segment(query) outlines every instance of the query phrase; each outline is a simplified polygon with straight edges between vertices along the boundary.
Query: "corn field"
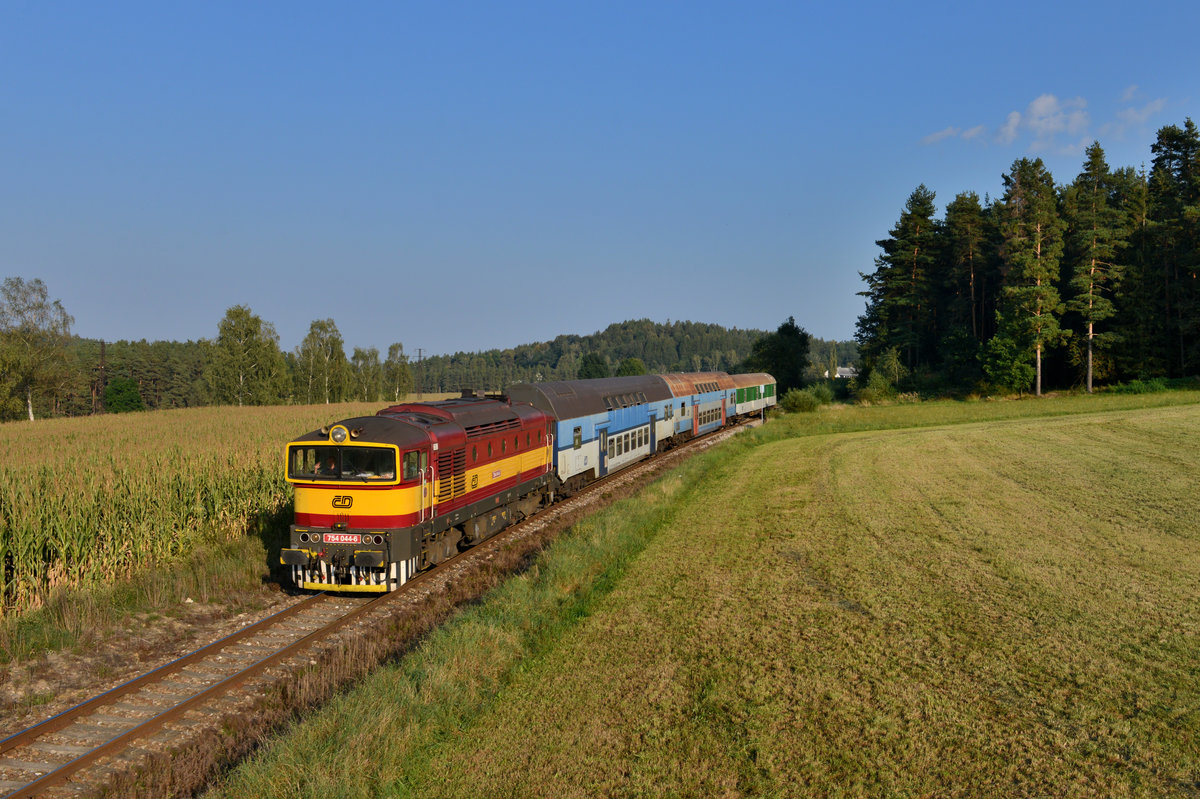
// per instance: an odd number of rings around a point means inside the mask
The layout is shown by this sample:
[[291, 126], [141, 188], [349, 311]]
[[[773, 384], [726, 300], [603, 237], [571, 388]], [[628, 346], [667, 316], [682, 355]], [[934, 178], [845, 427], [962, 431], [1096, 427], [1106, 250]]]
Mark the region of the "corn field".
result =
[[141, 569], [186, 557], [200, 545], [245, 535], [257, 520], [280, 509], [292, 496], [282, 476], [284, 444], [291, 438], [338, 419], [375, 413], [381, 403], [255, 408], [206, 408], [0, 424], [0, 616], [37, 607], [55, 590], [108, 583], [133, 576]]

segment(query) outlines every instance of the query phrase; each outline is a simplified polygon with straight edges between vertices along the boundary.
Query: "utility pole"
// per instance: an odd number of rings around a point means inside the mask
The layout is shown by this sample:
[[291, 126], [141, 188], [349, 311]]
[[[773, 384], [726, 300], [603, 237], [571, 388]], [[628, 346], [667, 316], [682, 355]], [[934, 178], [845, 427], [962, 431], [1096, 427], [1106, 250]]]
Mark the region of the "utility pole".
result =
[[100, 360], [97, 368], [98, 374], [96, 381], [93, 385], [92, 408], [93, 414], [104, 412], [103, 398], [106, 385], [106, 346], [104, 340], [100, 340]]
[[423, 349], [418, 347], [418, 358], [417, 369], [418, 373], [417, 380], [417, 400], [422, 402], [423, 396], [423, 374], [422, 363]]

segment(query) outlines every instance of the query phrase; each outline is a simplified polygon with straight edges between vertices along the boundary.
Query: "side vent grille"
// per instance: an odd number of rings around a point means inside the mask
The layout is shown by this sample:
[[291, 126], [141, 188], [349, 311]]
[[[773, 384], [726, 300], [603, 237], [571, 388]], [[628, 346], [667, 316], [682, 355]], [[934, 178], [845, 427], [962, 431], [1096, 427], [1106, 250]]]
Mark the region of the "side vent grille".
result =
[[509, 419], [500, 421], [470, 426], [465, 428], [468, 439], [474, 439], [491, 435], [495, 433], [520, 429], [521, 424], [519, 419]]
[[439, 504], [450, 501], [464, 494], [466, 485], [465, 473], [466, 457], [466, 452], [465, 448], [440, 453], [438, 457], [438, 492], [437, 497]]

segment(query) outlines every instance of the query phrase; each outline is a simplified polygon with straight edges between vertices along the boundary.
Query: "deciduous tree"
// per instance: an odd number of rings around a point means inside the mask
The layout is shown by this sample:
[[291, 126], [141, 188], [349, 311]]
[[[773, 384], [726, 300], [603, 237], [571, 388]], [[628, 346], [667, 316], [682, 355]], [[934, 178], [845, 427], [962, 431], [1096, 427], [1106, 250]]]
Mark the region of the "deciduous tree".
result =
[[287, 392], [287, 370], [274, 327], [254, 314], [248, 306], [238, 305], [229, 308], [219, 325], [218, 335], [209, 352], [209, 359], [204, 372], [206, 381], [216, 402], [225, 404], [248, 405], [264, 405], [282, 402]]
[[645, 365], [640, 358], [633, 357], [622, 360], [619, 365], [616, 372], [616, 376], [629, 376], [644, 375], [648, 373]]
[[379, 358], [379, 352], [377, 348], [361, 348], [355, 347], [351, 359], [351, 366], [354, 379], [355, 398], [364, 401], [378, 401], [382, 395], [383, 385], [383, 370]]
[[117, 377], [110, 381], [104, 391], [104, 406], [107, 411], [117, 413], [145, 410], [145, 404], [139, 392], [137, 382], [128, 377]]
[[609, 376], [609, 367], [603, 356], [597, 353], [589, 352], [584, 354], [580, 360], [578, 375], [578, 379], [586, 379], [605, 378]]
[[33, 392], [41, 385], [53, 382], [64, 369], [73, 320], [58, 300], [50, 300], [47, 287], [39, 278], [27, 282], [19, 277], [8, 277], [0, 288], [0, 389], [9, 391], [10, 402], [6, 403], [0, 397], [0, 406], [6, 405], [10, 413], [15, 403], [10, 399], [15, 395], [24, 400], [26, 413], [30, 421], [34, 420]]
[[322, 401], [326, 404], [343, 400], [349, 370], [342, 337], [333, 319], [312, 321], [309, 332], [296, 352], [297, 362], [296, 382], [298, 395], [304, 397], [306, 405]]
[[387, 394], [391, 397], [393, 402], [400, 402], [412, 391], [413, 379], [407, 354], [405, 355], [402, 343], [396, 342], [389, 346], [387, 358], [383, 365], [384, 379]]
[[773, 333], [765, 335], [754, 343], [751, 353], [744, 365], [749, 371], [760, 371], [770, 373], [777, 380], [777, 393], [781, 396], [789, 389], [800, 388], [809, 362], [810, 336], [805, 330], [797, 325], [793, 317], [789, 317]]

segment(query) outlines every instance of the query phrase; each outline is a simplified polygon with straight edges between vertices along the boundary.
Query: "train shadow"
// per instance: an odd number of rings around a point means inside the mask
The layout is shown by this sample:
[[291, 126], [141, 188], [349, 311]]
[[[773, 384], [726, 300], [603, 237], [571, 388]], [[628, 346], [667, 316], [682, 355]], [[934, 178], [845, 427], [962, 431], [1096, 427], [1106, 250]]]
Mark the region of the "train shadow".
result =
[[294, 500], [289, 499], [278, 508], [260, 511], [247, 521], [247, 534], [258, 539], [261, 544], [263, 553], [262, 574], [262, 585], [277, 588], [288, 594], [297, 594], [304, 593], [291, 585], [286, 568], [280, 561], [280, 550], [288, 543], [290, 526], [294, 517]]

